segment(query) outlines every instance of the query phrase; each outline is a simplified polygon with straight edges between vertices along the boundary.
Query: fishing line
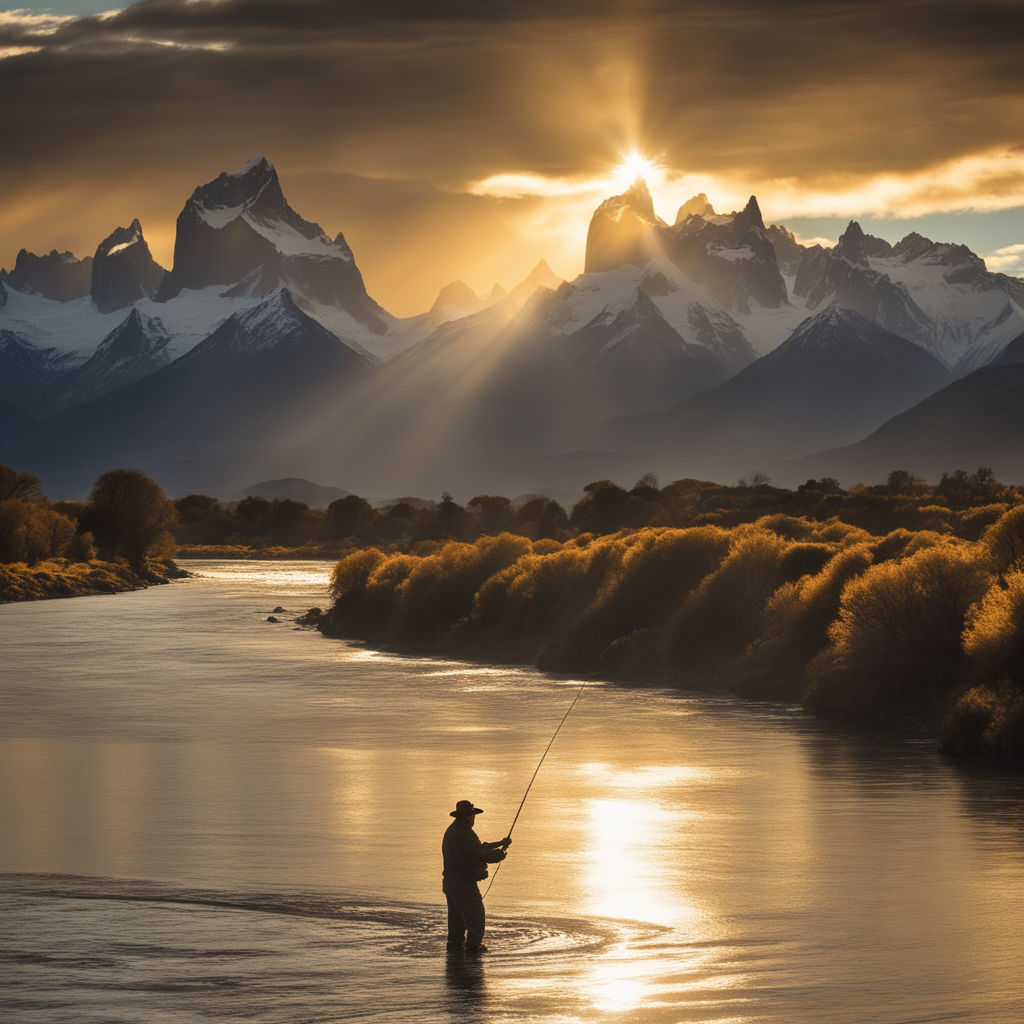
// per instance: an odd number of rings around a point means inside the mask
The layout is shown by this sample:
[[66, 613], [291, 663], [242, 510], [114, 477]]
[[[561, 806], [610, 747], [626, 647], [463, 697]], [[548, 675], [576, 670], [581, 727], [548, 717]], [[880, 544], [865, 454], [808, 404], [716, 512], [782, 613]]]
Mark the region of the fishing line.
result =
[[[580, 687], [570, 705], [555, 730], [541, 757], [531, 778], [512, 823], [506, 835], [510, 838], [513, 830], [523, 808], [530, 790], [551, 747], [560, 730], [572, 711], [589, 682], [585, 681]], [[486, 897], [492, 887], [503, 862], [498, 862], [487, 888], [484, 893], [482, 899]]]

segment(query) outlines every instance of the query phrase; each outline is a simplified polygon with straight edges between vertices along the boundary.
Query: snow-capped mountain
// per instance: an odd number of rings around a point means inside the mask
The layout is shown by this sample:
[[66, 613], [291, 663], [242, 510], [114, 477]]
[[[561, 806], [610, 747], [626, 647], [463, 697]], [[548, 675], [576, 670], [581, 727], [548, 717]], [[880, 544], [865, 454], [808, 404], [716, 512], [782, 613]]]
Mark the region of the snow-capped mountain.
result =
[[669, 257], [696, 282], [705, 286], [724, 308], [747, 314], [757, 308], [774, 309], [788, 304], [787, 289], [779, 269], [776, 251], [766, 230], [756, 198], [752, 195], [743, 210], [727, 216], [689, 214], [669, 231]]
[[50, 409], [48, 394], [54, 381], [75, 367], [79, 361], [72, 355], [54, 348], [36, 345], [13, 330], [0, 328], [0, 397], [27, 415], [29, 409]]
[[890, 330], [929, 349], [958, 374], [988, 363], [1007, 343], [1024, 330], [1024, 281], [988, 272], [982, 260], [964, 246], [931, 241], [913, 232], [894, 245], [864, 234], [858, 223], [852, 221], [835, 247], [829, 251], [816, 247], [808, 250], [798, 270], [794, 290], [795, 298], [803, 300], [810, 311], [830, 303], [854, 309]]
[[[783, 225], [766, 226], [755, 196], [740, 211], [718, 215], [704, 193], [683, 204], [671, 225], [660, 217], [643, 180], [599, 205], [589, 223], [584, 274], [564, 283], [544, 261], [507, 295], [499, 285], [483, 298], [459, 280], [443, 288], [429, 312], [397, 319], [370, 298], [350, 247], [290, 208], [273, 165], [259, 156], [195, 189], [179, 215], [173, 267], [160, 280], [138, 221], [109, 235], [87, 261], [66, 253], [20, 254], [13, 271], [0, 273], [0, 400], [15, 407], [24, 451], [67, 474], [130, 458], [164, 467], [184, 488], [200, 486], [189, 467], [231, 474], [233, 483], [270, 476], [346, 476], [355, 488], [402, 492], [444, 477], [451, 487], [481, 479], [494, 488], [514, 460], [518, 470], [506, 489], [526, 492], [562, 470], [608, 476], [657, 454], [662, 471], [728, 477], [741, 459], [797, 458], [811, 448], [850, 442], [974, 366], [1015, 363], [1024, 329], [1024, 282], [989, 271], [969, 249], [909, 235], [894, 246], [851, 223], [834, 247], [804, 246]], [[45, 436], [32, 419], [60, 412]], [[598, 437], [603, 449], [572, 453]]]
[[669, 227], [655, 212], [652, 198], [645, 182], [639, 178], [626, 192], [603, 202], [593, 214], [588, 232], [585, 273], [608, 271], [627, 264], [642, 266], [665, 256], [701, 287], [724, 309], [748, 314], [753, 306], [774, 309], [789, 303], [785, 283], [779, 270], [777, 254], [764, 224], [755, 196], [741, 212], [719, 217], [703, 193], [680, 207], [675, 225]]
[[128, 386], [166, 366], [170, 362], [171, 337], [162, 321], [158, 317], [148, 316], [138, 308], [132, 308], [128, 316], [103, 339], [91, 357], [79, 366], [54, 379], [47, 391], [45, 405], [50, 408], [61, 409], [84, 403], [122, 387]]
[[831, 306], [807, 319], [786, 342], [715, 389], [695, 397], [668, 412], [616, 421], [603, 432], [599, 442], [608, 446], [646, 451], [679, 460], [677, 472], [683, 474], [688, 464], [701, 467], [703, 473], [714, 463], [738, 472], [804, 453], [808, 443], [836, 444], [862, 437], [893, 415], [947, 384], [952, 375], [935, 356], [853, 311]]
[[128, 228], [117, 228], [98, 246], [92, 262], [90, 295], [98, 311], [106, 313], [132, 306], [139, 299], [154, 295], [165, 273], [152, 257], [143, 235], [141, 224], [136, 218]]
[[350, 248], [340, 232], [332, 241], [318, 224], [304, 220], [287, 204], [274, 167], [260, 154], [231, 174], [221, 173], [216, 179], [196, 189], [178, 217], [173, 268], [161, 285], [157, 297], [162, 300], [174, 298], [184, 288], [198, 289], [217, 284], [231, 287], [236, 295], [259, 297], [282, 285], [312, 302], [337, 307], [374, 333], [383, 334], [387, 329], [387, 314], [368, 294]]
[[332, 242], [317, 225], [302, 219], [288, 206], [273, 167], [260, 156], [195, 191], [180, 215], [174, 269], [168, 274], [153, 260], [138, 220], [115, 230], [98, 245], [95, 256], [83, 260], [55, 251], [41, 258], [23, 249], [12, 272], [0, 272], [0, 328], [5, 342], [0, 349], [0, 389], [24, 412], [43, 416], [137, 381], [188, 352], [237, 312], [255, 306], [273, 289], [286, 284], [297, 302], [315, 321], [369, 361], [384, 361], [420, 342], [433, 329], [426, 315], [404, 319], [393, 317], [368, 297], [351, 251], [340, 234]]
[[[184, 292], [175, 302], [157, 303], [152, 299], [140, 299], [130, 308], [101, 313], [88, 295], [64, 303], [10, 289], [7, 303], [0, 310], [0, 330], [7, 341], [0, 354], [0, 387], [20, 409], [40, 417], [78, 401], [85, 401], [152, 372], [190, 350], [233, 313], [255, 304], [257, 300], [226, 298], [216, 286], [197, 292]], [[120, 329], [133, 322], [135, 326], [115, 344], [100, 351]], [[159, 322], [162, 329], [144, 342], [138, 335], [148, 333], [142, 325]], [[128, 358], [129, 339], [137, 339], [137, 357]], [[23, 377], [27, 364], [33, 367], [31, 383]], [[92, 363], [85, 374], [79, 373], [86, 363]], [[109, 381], [103, 382], [103, 373], [112, 374]], [[157, 335], [167, 340], [157, 343]]]
[[44, 471], [58, 472], [67, 487], [81, 487], [112, 461], [135, 464], [167, 481], [169, 487], [186, 490], [218, 478], [239, 485], [267, 465], [278, 434], [290, 432], [307, 417], [320, 417], [344, 399], [346, 390], [360, 383], [372, 365], [366, 357], [345, 344], [297, 306], [288, 289], [276, 289], [257, 304], [232, 314], [198, 345], [154, 373], [48, 421], [48, 448], [38, 456]]

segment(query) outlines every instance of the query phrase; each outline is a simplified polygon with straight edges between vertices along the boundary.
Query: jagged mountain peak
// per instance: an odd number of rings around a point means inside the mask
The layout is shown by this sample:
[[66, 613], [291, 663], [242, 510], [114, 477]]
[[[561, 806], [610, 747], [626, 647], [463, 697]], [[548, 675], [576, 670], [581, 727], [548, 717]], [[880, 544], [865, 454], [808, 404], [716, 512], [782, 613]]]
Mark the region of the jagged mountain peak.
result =
[[25, 247], [19, 250], [16, 259], [16, 263], [25, 259], [43, 259], [70, 265], [82, 262], [70, 251], [66, 250], [62, 252], [54, 248], [49, 253], [42, 256], [37, 256]]
[[884, 239], [865, 233], [857, 220], [851, 220], [832, 251], [834, 256], [845, 259], [849, 263], [867, 267], [869, 257], [887, 257], [893, 252], [893, 247]]
[[463, 309], [475, 308], [481, 304], [481, 299], [462, 279], [458, 279], [444, 286], [439, 292], [434, 304], [435, 308], [442, 305], [453, 305]]
[[257, 153], [244, 163], [234, 172], [228, 176], [235, 178], [244, 178], [254, 172], [258, 172], [259, 174], [276, 173], [273, 164], [261, 153]]
[[105, 313], [130, 306], [142, 297], [150, 297], [156, 292], [165, 272], [153, 259], [143, 234], [140, 222], [136, 217], [128, 227], [118, 227], [99, 244], [93, 259], [91, 271], [90, 294], [97, 309]]
[[289, 288], [282, 286], [272, 290], [256, 305], [235, 314], [233, 318], [244, 324], [249, 325], [272, 318], [283, 316], [307, 317], [297, 304]]
[[651, 195], [644, 178], [638, 177], [626, 191], [603, 201], [592, 216], [588, 231], [584, 272], [598, 272], [612, 269], [627, 264], [643, 265], [655, 256], [660, 248], [657, 233], [668, 226], [655, 214]]
[[170, 341], [170, 336], [162, 320], [158, 317], [148, 315], [142, 312], [136, 307], [132, 307], [125, 319], [102, 340], [93, 357], [93, 361], [107, 353], [117, 354], [121, 359], [130, 351], [133, 355], [140, 344], [139, 339], [145, 339], [147, 344], [157, 341], [162, 348]]
[[610, 197], [602, 202], [595, 213], [614, 219], [618, 219], [627, 214], [632, 214], [653, 225], [661, 223], [654, 210], [653, 199], [646, 181], [642, 176], [638, 176], [626, 191], [618, 195]]
[[224, 367], [237, 358], [247, 359], [258, 354], [276, 353], [275, 358], [300, 361], [307, 366], [306, 360], [323, 361], [325, 367], [336, 366], [339, 362], [366, 367], [372, 363], [372, 359], [354, 343], [346, 341], [320, 323], [301, 308], [289, 288], [282, 286], [272, 290], [258, 304], [234, 313], [201, 343], [180, 359], [174, 365], [211, 365], [211, 360]]
[[834, 304], [831, 304], [803, 321], [795, 330], [790, 338], [797, 338], [804, 337], [821, 332], [825, 329], [833, 330], [842, 327], [849, 327], [859, 329], [879, 329], [878, 325], [861, 314], [854, 310]]
[[368, 295], [351, 249], [340, 232], [332, 241], [318, 223], [304, 220], [286, 201], [274, 166], [264, 157], [258, 154], [233, 173], [222, 172], [218, 177], [195, 190], [178, 217], [173, 270], [164, 278], [155, 297], [159, 301], [169, 301], [186, 289], [199, 290], [213, 285], [228, 286], [223, 294], [234, 297], [265, 295], [281, 285], [289, 287], [306, 302], [343, 311], [375, 334], [387, 333], [389, 320], [384, 310]]
[[756, 228], [765, 231], [765, 225], [756, 196], [751, 195], [743, 210], [733, 215], [733, 228], [738, 231], [744, 231]]
[[428, 314], [431, 323], [437, 325], [476, 311], [484, 304], [482, 299], [460, 278], [441, 288]]
[[140, 221], [136, 217], [127, 228], [118, 227], [98, 245], [95, 256], [110, 256], [115, 254], [143, 241], [143, 235]]
[[63, 302], [86, 296], [89, 292], [92, 263], [92, 257], [78, 258], [69, 251], [60, 252], [55, 249], [40, 257], [23, 247], [18, 253], [13, 271], [0, 271], [0, 277], [10, 286], [23, 293], [39, 295], [49, 299]]
[[692, 215], [707, 218], [716, 216], [715, 211], [706, 194], [702, 192], [692, 197], [679, 207], [675, 221], [677, 225]]
[[505, 300], [506, 308], [511, 310], [521, 307], [526, 303], [540, 290], [557, 291], [565, 282], [551, 268], [545, 259], [541, 259], [526, 278], [510, 290]]
[[522, 283], [528, 285], [541, 286], [554, 289], [560, 286], [563, 280], [554, 272], [546, 260], [541, 258]]
[[815, 353], [817, 357], [830, 353], [845, 357], [855, 349], [897, 359], [902, 363], [918, 367], [923, 379], [936, 381], [949, 379], [949, 372], [936, 357], [918, 345], [884, 327], [855, 310], [832, 304], [802, 322], [787, 340], [765, 358], [774, 361], [785, 359], [793, 352]]
[[194, 190], [186, 207], [209, 226], [219, 229], [236, 219], [260, 200], [264, 209], [272, 208], [283, 215], [288, 206], [281, 190], [276, 170], [264, 157], [250, 159], [235, 172], [222, 172], [211, 181], [199, 186]]
[[843, 233], [838, 240], [833, 250], [833, 254], [838, 257], [844, 259], [848, 262], [864, 266], [868, 266], [867, 255], [865, 248], [865, 234], [857, 221], [851, 220]]
[[893, 247], [892, 254], [904, 262], [911, 262], [932, 251], [935, 247], [935, 242], [916, 232], [910, 232], [905, 236]]

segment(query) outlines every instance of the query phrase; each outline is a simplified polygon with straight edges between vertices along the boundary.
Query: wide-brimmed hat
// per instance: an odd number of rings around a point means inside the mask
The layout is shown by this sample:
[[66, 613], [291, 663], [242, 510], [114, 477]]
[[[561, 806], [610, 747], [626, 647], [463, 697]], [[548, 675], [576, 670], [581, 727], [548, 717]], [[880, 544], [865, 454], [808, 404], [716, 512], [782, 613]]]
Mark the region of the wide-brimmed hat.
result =
[[456, 805], [456, 809], [450, 813], [450, 816], [457, 818], [483, 813], [482, 809], [476, 808], [473, 802], [468, 800], [459, 800]]

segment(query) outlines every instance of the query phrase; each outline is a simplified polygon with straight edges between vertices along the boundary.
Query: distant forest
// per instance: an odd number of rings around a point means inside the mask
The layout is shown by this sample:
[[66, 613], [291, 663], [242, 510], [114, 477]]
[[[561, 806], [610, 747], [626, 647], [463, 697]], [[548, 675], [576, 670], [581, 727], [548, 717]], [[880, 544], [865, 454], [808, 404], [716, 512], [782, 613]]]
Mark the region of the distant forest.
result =
[[987, 467], [971, 473], [961, 470], [947, 473], [932, 487], [905, 469], [891, 472], [885, 484], [842, 489], [834, 479], [809, 480], [794, 491], [775, 487], [758, 477], [729, 486], [688, 478], [661, 487], [653, 475], [646, 475], [628, 490], [608, 480], [592, 482], [571, 509], [540, 495], [515, 505], [508, 497], [480, 494], [461, 506], [446, 493], [438, 502], [409, 498], [376, 508], [355, 494], [336, 500], [325, 508], [311, 508], [300, 501], [251, 497], [230, 504], [206, 495], [193, 494], [175, 501], [178, 519], [174, 532], [183, 556], [242, 554], [253, 548], [267, 553], [330, 557], [367, 545], [402, 551], [426, 550], [433, 541], [466, 540], [509, 532], [532, 539], [567, 540], [587, 533], [602, 534], [646, 527], [737, 526], [775, 513], [822, 521], [834, 518], [876, 534], [898, 529], [928, 530], [974, 540], [1008, 509], [1024, 501], [1022, 489], [999, 482]]

